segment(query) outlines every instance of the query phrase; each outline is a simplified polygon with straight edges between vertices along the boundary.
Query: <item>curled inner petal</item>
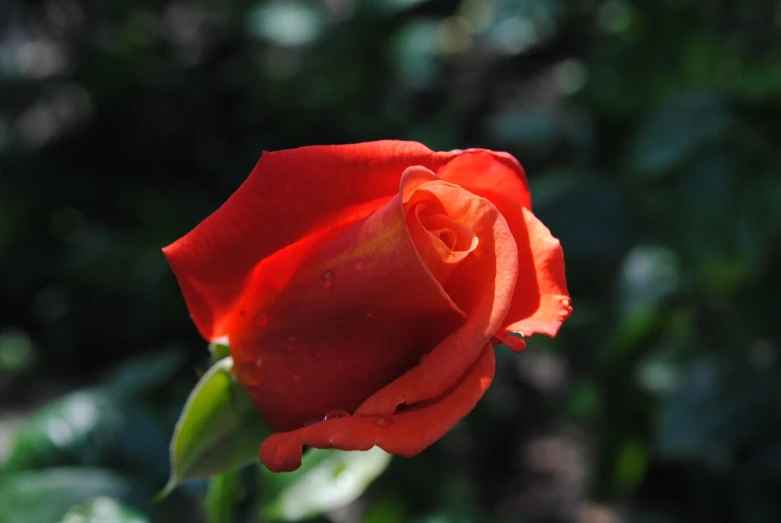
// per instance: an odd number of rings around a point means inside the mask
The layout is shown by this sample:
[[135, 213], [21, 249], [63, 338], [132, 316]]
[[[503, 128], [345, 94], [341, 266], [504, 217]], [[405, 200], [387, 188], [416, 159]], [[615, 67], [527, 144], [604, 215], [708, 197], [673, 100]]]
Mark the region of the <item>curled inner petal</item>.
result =
[[431, 215], [425, 214], [425, 206], [419, 206], [415, 210], [417, 216], [420, 222], [426, 229], [429, 233], [438, 238], [452, 251], [467, 251], [471, 252], [477, 245], [478, 239], [471, 229], [448, 216], [440, 214]]
[[415, 205], [408, 205], [406, 222], [412, 239], [422, 260], [434, 277], [440, 284], [444, 284], [457, 265], [476, 248], [479, 242], [474, 232], [467, 226], [448, 216], [434, 206], [422, 203]]

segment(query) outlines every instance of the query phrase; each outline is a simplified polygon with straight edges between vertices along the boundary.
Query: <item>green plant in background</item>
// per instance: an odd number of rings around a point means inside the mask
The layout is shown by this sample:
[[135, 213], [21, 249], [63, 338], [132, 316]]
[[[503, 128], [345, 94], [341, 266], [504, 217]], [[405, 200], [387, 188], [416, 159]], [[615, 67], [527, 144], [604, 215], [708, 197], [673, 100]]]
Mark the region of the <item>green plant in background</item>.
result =
[[[342, 143], [389, 137], [419, 140], [434, 148], [479, 146], [507, 150], [523, 162], [533, 187], [534, 210], [563, 243], [576, 313], [555, 343], [533, 339], [518, 365], [504, 364], [483, 404], [439, 444], [412, 461], [395, 459], [354, 504], [319, 517], [338, 522], [556, 521], [697, 522], [774, 522], [781, 519], [781, 484], [777, 294], [781, 284], [781, 156], [778, 4], [764, 1], [540, 0], [241, 2], [24, 2], [0, 4], [0, 442], [18, 432], [13, 444], [0, 444], [0, 521], [59, 522], [71, 506], [109, 495], [151, 521], [198, 521], [206, 515], [249, 521], [259, 513], [264, 481], [246, 467], [213, 483], [186, 482], [162, 503], [149, 502], [167, 481], [168, 438], [196, 380], [192, 370], [209, 368], [158, 247], [182, 233], [222, 202], [254, 164], [260, 152], [308, 143]], [[153, 355], [173, 341], [182, 348], [179, 365], [157, 384], [116, 395], [100, 373], [118, 363], [129, 383], [161, 366], [131, 363], [139, 352]], [[35, 426], [43, 431], [40, 455], [25, 449]], [[64, 390], [75, 392], [37, 414], [30, 412]], [[11, 432], [9, 423], [32, 416]]]

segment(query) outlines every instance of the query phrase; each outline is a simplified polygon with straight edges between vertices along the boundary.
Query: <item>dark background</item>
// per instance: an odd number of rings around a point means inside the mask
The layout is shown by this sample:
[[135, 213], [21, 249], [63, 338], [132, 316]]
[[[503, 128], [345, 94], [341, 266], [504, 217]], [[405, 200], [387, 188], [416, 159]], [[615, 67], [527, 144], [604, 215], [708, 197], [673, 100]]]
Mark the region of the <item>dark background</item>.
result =
[[[0, 463], [4, 460], [5, 500], [16, 499], [13, 477], [25, 477], [27, 493], [53, 485], [110, 484], [101, 473], [138, 485], [144, 500], [165, 482], [167, 442], [182, 402], [207, 356], [160, 249], [189, 230], [224, 201], [249, 173], [263, 150], [389, 138], [419, 140], [433, 149], [484, 147], [509, 151], [525, 165], [532, 187], [534, 211], [563, 243], [574, 312], [555, 341], [535, 336], [522, 357], [500, 352], [497, 381], [475, 411], [444, 439], [413, 460], [398, 459], [355, 505], [329, 515], [335, 522], [569, 522], [593, 523], [781, 522], [781, 368], [778, 360], [781, 257], [781, 2], [766, 0], [478, 0], [170, 1], [6, 0], [0, 3]], [[162, 521], [197, 521], [197, 484], [148, 511]], [[9, 439], [33, 411], [73, 389], [82, 389], [73, 409], [64, 407], [28, 431], [29, 446]], [[122, 386], [117, 405], [93, 388], [110, 381]]]

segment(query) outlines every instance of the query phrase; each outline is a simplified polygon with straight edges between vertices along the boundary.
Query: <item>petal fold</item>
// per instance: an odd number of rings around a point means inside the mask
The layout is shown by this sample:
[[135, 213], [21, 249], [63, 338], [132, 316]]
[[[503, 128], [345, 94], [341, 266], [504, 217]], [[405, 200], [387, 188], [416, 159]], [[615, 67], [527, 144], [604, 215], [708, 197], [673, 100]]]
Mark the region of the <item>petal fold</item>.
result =
[[508, 211], [505, 215], [519, 246], [519, 277], [511, 308], [507, 316], [503, 330], [507, 333], [515, 331], [527, 337], [537, 332], [554, 338], [564, 322], [572, 313], [571, 300], [567, 287], [563, 252], [559, 240], [552, 236], [548, 228], [534, 216], [530, 210], [523, 208], [513, 215]]
[[417, 454], [435, 442], [451, 429], [458, 421], [472, 410], [488, 388], [494, 376], [495, 359], [492, 347], [486, 346], [461, 379], [440, 397], [433, 400], [414, 405], [391, 416], [354, 416], [327, 420], [290, 432], [273, 434], [264, 441], [259, 452], [261, 462], [272, 471], [283, 472], [295, 470], [301, 465], [302, 449], [305, 445], [316, 448], [335, 448], [343, 450], [367, 450], [376, 445], [390, 453], [407, 457]]

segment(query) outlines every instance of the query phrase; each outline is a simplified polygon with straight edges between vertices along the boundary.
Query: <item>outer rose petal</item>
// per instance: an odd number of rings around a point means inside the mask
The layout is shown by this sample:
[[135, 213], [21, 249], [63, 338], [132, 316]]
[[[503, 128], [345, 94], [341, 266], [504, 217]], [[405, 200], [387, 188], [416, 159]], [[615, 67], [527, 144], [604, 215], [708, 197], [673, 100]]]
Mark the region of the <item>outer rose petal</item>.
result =
[[[563, 323], [570, 315], [572, 311], [571, 302], [566, 283], [564, 257], [559, 240], [553, 237], [548, 229], [525, 207], [518, 215], [509, 216], [505, 215], [519, 245], [519, 277], [511, 309], [506, 318], [504, 328], [504, 332], [518, 332], [526, 336], [536, 333], [540, 333], [554, 337]], [[528, 238], [524, 243], [523, 237]]]
[[[555, 336], [563, 322], [571, 313], [570, 299], [566, 284], [563, 254], [559, 241], [550, 235], [550, 231], [530, 212], [531, 204], [523, 170], [512, 156], [502, 153], [487, 154], [487, 150], [466, 151], [441, 168], [438, 174], [441, 178], [454, 181], [471, 192], [489, 199], [498, 209], [507, 222], [518, 247], [519, 273], [511, 306], [500, 334], [519, 332], [526, 336], [537, 333]], [[513, 350], [521, 351], [526, 344], [518, 338], [509, 339], [500, 336], [500, 340], [508, 344]], [[513, 170], [518, 174], [514, 178], [511, 174]]]
[[528, 199], [525, 177], [517, 161], [507, 154], [481, 150], [469, 150], [461, 152], [436, 153], [416, 142], [381, 141], [349, 145], [315, 146], [264, 153], [248, 178], [226, 203], [189, 233], [163, 250], [177, 276], [193, 320], [203, 337], [208, 341], [224, 335], [230, 316], [235, 313], [242, 294], [254, 268], [266, 257], [310, 235], [335, 227], [342, 227], [364, 218], [382, 206], [396, 194], [401, 173], [409, 166], [420, 165], [438, 173], [452, 161], [459, 160], [441, 176], [469, 188], [500, 190], [526, 206]]
[[301, 465], [302, 447], [306, 445], [316, 448], [336, 448], [344, 450], [367, 450], [376, 445], [388, 452], [407, 457], [417, 454], [447, 433], [460, 419], [471, 411], [490, 385], [494, 375], [495, 363], [494, 354], [491, 346], [486, 346], [476, 361], [458, 383], [440, 397], [423, 404], [418, 404], [391, 416], [379, 417], [364, 417], [358, 416], [328, 420], [290, 432], [274, 434], [265, 440], [260, 449], [260, 459], [271, 471], [282, 472], [295, 470]]
[[521, 165], [514, 157], [507, 153], [490, 151], [482, 149], [469, 149], [464, 151], [441, 168], [437, 173], [441, 179], [453, 183], [494, 202], [505, 199], [518, 205], [531, 209], [531, 198], [525, 173]]
[[228, 201], [191, 232], [166, 248], [164, 252], [178, 278], [192, 317], [202, 336], [209, 340], [225, 335], [225, 323], [232, 313], [254, 267], [271, 254], [313, 233], [360, 220], [383, 205], [397, 193], [401, 173], [410, 165], [423, 165], [435, 169], [454, 155], [433, 152], [424, 146], [415, 142], [382, 141], [351, 145], [329, 146], [313, 146], [275, 152], [264, 152], [249, 177]]
[[439, 206], [446, 215], [469, 227], [479, 239], [477, 246], [450, 275], [444, 286], [449, 295], [466, 314], [466, 322], [435, 347], [424, 360], [368, 399], [355, 411], [358, 415], [379, 416], [392, 415], [400, 404], [408, 405], [439, 397], [461, 377], [478, 356], [481, 350], [501, 328], [510, 307], [518, 273], [518, 249], [505, 220], [491, 202], [454, 185], [441, 181], [433, 181], [421, 185], [409, 198], [404, 207], [413, 208], [418, 205]]

